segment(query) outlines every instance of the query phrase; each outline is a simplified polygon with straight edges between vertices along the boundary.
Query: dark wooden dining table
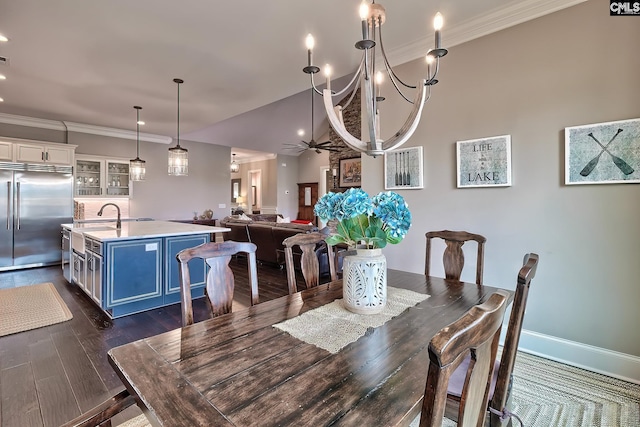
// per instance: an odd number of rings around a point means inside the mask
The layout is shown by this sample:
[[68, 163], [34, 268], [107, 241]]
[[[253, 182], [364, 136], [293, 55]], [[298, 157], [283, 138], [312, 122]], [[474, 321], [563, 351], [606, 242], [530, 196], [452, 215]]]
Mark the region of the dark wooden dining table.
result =
[[342, 297], [342, 281], [338, 280], [245, 309], [124, 345], [108, 351], [110, 362], [151, 423], [163, 426], [407, 426], [420, 412], [428, 368], [428, 343], [437, 331], [457, 319], [474, 305], [484, 302], [496, 288], [389, 269], [387, 285], [428, 294], [429, 298], [367, 333], [335, 354], [306, 343], [272, 326]]

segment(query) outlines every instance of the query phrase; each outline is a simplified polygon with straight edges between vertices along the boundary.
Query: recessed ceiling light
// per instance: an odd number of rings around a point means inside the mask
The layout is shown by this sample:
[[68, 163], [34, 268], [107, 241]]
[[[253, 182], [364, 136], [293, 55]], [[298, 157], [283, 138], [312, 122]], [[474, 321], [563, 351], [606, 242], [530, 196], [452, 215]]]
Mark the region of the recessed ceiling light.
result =
[[299, 137], [300, 136], [304, 136], [305, 132], [303, 129], [299, 129], [297, 133]]
[[139, 125], [145, 125], [145, 122], [141, 120], [136, 123]]
[[0, 42], [8, 42], [9, 39], [5, 36], [1, 34], [0, 35]]
[[4, 102], [4, 99], [0, 97], [0, 102]]
[[6, 80], [6, 76], [1, 74], [0, 75], [0, 80]]

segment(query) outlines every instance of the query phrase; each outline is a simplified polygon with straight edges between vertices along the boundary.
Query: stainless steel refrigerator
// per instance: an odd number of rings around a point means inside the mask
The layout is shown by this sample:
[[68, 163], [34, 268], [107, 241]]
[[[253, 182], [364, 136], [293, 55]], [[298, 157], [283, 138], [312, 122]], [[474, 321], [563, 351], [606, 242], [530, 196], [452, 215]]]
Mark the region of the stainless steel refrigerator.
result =
[[7, 163], [0, 163], [0, 271], [61, 263], [61, 224], [73, 222], [73, 178], [71, 166], [61, 166]]

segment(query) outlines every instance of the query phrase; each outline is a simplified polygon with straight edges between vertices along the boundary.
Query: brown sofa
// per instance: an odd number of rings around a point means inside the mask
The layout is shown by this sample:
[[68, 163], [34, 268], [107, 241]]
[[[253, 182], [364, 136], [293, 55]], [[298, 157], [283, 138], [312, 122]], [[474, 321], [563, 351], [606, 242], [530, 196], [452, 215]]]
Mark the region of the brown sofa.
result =
[[256, 259], [261, 262], [280, 265], [284, 265], [284, 248], [281, 241], [292, 235], [309, 232], [318, 230], [315, 226], [306, 224], [288, 223], [280, 223], [276, 222], [277, 214], [253, 214], [255, 215], [248, 215], [252, 221], [241, 220], [234, 216], [226, 217], [220, 221], [220, 225], [231, 229], [231, 231], [223, 234], [224, 240], [249, 241], [257, 245]]

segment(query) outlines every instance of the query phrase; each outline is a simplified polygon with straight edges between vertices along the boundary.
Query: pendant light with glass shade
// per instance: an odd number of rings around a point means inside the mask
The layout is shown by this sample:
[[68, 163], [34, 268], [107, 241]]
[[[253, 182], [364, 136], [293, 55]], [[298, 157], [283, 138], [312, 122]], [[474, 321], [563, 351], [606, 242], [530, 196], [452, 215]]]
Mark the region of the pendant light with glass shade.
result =
[[239, 164], [235, 161], [235, 157], [236, 155], [234, 152], [232, 155], [232, 161], [230, 165], [230, 170], [232, 173], [236, 173], [239, 172]]
[[140, 149], [139, 128], [141, 123], [140, 120], [140, 110], [143, 108], [139, 106], [135, 106], [132, 108], [136, 109], [136, 113], [137, 117], [136, 122], [136, 127], [137, 155], [135, 159], [130, 160], [130, 165], [129, 169], [131, 181], [141, 181], [145, 179], [145, 175], [146, 167], [145, 169], [146, 162], [140, 159], [139, 154]]
[[168, 174], [174, 176], [188, 176], [188, 150], [180, 146], [180, 84], [185, 82], [181, 79], [176, 78], [172, 80], [178, 85], [177, 96], [177, 142], [176, 146], [168, 149]]

